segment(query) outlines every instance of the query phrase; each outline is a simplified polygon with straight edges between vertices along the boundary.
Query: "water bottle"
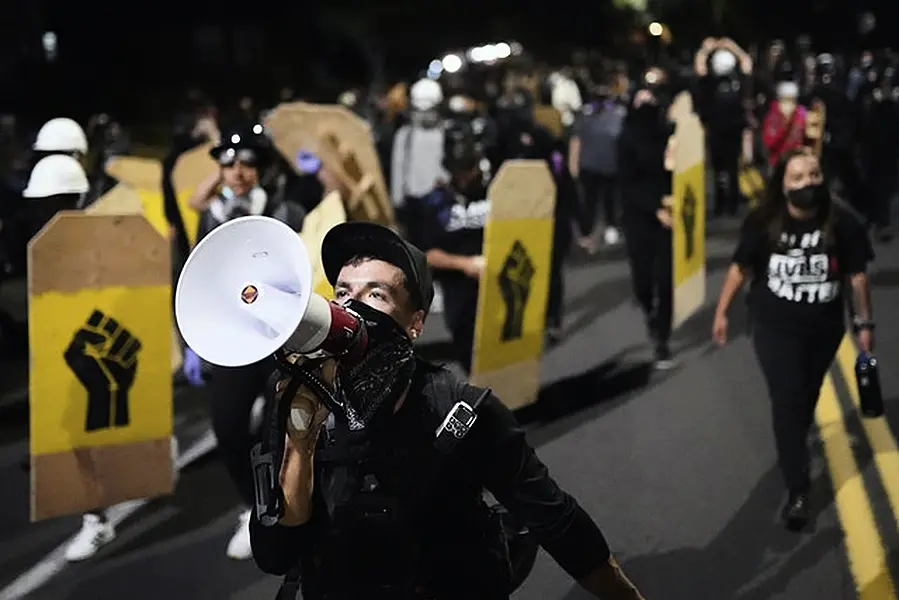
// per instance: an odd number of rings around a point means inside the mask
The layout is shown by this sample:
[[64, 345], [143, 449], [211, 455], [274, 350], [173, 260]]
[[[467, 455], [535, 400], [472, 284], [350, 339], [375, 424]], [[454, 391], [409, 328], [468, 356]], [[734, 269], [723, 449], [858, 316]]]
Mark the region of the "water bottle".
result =
[[878, 371], [878, 361], [874, 356], [863, 351], [858, 357], [855, 369], [860, 400], [861, 412], [865, 418], [876, 418], [882, 416], [884, 412], [884, 406]]

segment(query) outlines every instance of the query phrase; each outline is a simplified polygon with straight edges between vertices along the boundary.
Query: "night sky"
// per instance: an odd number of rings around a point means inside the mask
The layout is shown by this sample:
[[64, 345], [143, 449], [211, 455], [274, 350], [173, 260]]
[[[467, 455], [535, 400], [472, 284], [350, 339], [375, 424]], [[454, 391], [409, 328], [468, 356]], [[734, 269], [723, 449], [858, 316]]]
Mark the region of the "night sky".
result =
[[[237, 3], [160, 0], [115, 3], [108, 0], [4, 0], [0, 25], [0, 104], [2, 109], [41, 113], [50, 110], [115, 110], [136, 114], [167, 110], [190, 85], [216, 90], [216, 96], [274, 95], [282, 82], [299, 89], [313, 85], [340, 88], [367, 84], [377, 72], [388, 80], [415, 77], [431, 58], [457, 47], [515, 39], [546, 60], [561, 62], [577, 46], [608, 48], [626, 36], [634, 21], [612, 8], [612, 0], [565, 2], [489, 0], [359, 2], [351, 0]], [[676, 43], [693, 50], [706, 34], [730, 35], [742, 42], [794, 36], [801, 22], [821, 40], [852, 41], [858, 12], [872, 0], [649, 0], [654, 15], [670, 24]], [[60, 53], [55, 63], [47, 65], [39, 42], [44, 31], [56, 31]], [[899, 2], [880, 2], [880, 35], [891, 38], [889, 18], [896, 22]], [[713, 4], [725, 2], [724, 23], [712, 24]]]

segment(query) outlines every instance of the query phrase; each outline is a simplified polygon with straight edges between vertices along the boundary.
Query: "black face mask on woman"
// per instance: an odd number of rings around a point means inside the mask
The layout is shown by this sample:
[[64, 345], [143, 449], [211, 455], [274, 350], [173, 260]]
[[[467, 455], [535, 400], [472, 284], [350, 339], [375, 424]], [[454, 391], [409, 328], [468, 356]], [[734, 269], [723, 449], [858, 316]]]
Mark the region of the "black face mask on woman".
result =
[[801, 210], [809, 210], [819, 208], [827, 205], [830, 201], [830, 194], [824, 184], [811, 184], [800, 188], [788, 191], [786, 194], [787, 199], [792, 205]]

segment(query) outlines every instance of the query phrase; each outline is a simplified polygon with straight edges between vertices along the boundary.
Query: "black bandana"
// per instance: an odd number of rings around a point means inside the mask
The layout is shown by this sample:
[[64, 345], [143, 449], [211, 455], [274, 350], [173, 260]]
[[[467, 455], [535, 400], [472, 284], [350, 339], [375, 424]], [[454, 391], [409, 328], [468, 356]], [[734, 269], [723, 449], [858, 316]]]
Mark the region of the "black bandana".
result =
[[376, 419], [382, 408], [394, 406], [411, 382], [415, 367], [413, 345], [406, 333], [392, 317], [363, 303], [352, 300], [345, 306], [364, 320], [368, 336], [369, 346], [362, 361], [352, 366], [339, 364], [337, 374], [337, 400], [343, 404], [339, 416], [345, 416], [352, 431], [366, 428]]

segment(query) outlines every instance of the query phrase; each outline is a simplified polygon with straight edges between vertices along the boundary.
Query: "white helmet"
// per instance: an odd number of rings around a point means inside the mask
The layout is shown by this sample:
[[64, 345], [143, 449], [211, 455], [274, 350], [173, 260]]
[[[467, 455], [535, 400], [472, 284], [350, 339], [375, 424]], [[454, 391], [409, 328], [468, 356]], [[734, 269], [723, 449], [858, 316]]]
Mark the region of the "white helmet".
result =
[[68, 118], [54, 118], [45, 123], [38, 133], [32, 150], [46, 152], [78, 152], [85, 155], [88, 150], [88, 144], [85, 132], [77, 122]]
[[41, 198], [64, 194], [82, 194], [88, 191], [89, 185], [85, 171], [77, 160], [65, 154], [56, 154], [45, 157], [38, 162], [31, 172], [27, 186], [23, 193], [25, 198]]
[[410, 98], [410, 103], [415, 110], [424, 111], [431, 110], [437, 107], [443, 100], [443, 94], [442, 89], [439, 83], [431, 79], [423, 78], [411, 86], [409, 94]]
[[799, 87], [794, 81], [783, 81], [776, 85], [776, 94], [778, 99], [789, 99], [796, 100], [799, 95]]
[[714, 74], [718, 76], [726, 76], [733, 72], [737, 64], [737, 58], [732, 52], [725, 50], [718, 50], [711, 56], [711, 67]]

